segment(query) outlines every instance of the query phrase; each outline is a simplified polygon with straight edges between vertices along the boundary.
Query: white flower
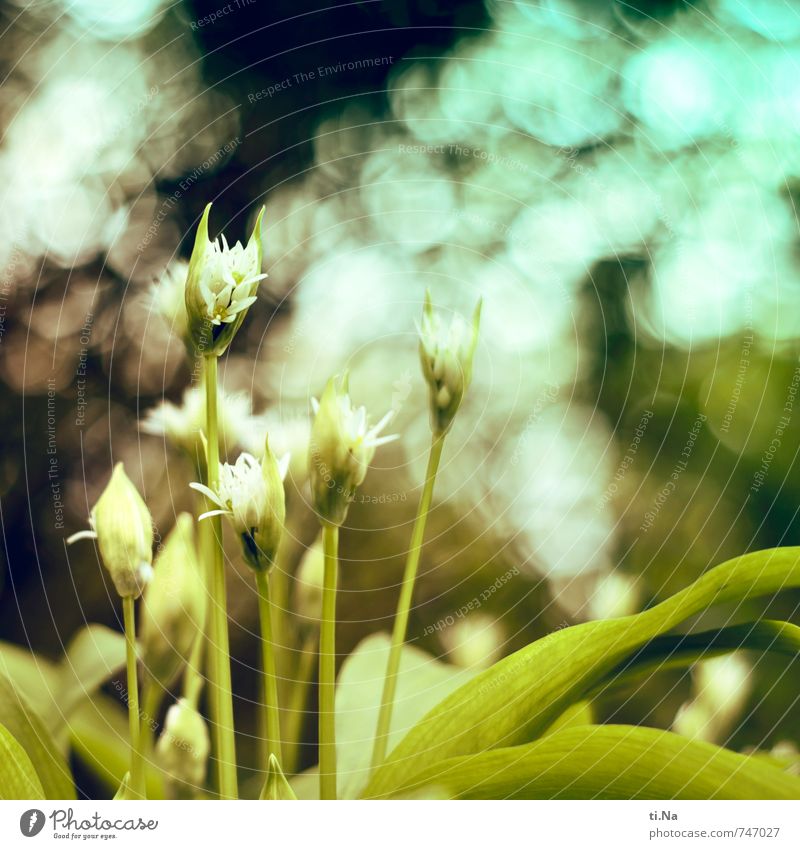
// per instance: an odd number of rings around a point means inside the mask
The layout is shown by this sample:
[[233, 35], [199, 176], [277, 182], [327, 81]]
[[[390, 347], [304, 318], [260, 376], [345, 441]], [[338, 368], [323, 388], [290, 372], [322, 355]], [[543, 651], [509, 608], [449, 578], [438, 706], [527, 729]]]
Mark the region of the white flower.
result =
[[258, 245], [255, 240], [251, 240], [246, 248], [238, 241], [230, 248], [223, 234], [210, 244], [200, 271], [199, 286], [201, 295], [206, 306], [208, 320], [214, 325], [233, 322], [239, 313], [245, 310], [257, 300], [255, 293], [258, 283], [268, 276], [260, 270], [260, 253]]
[[261, 272], [262, 256], [261, 233], [262, 210], [256, 221], [254, 229], [246, 246], [237, 241], [232, 248], [223, 235], [211, 242], [208, 238], [208, 220], [211, 204], [208, 204], [199, 223], [188, 271], [185, 293], [185, 301], [192, 344], [198, 354], [219, 356], [226, 350], [241, 323], [248, 308], [255, 302], [258, 283], [268, 275]]
[[188, 347], [190, 343], [188, 318], [185, 301], [185, 291], [189, 265], [186, 261], [176, 260], [169, 265], [160, 278], [151, 288], [151, 300], [153, 308], [158, 312], [171, 332]]
[[309, 447], [309, 472], [315, 507], [323, 520], [338, 525], [344, 521], [349, 505], [362, 482], [377, 447], [397, 439], [397, 435], [379, 436], [394, 415], [394, 411], [390, 411], [373, 427], [369, 426], [366, 408], [353, 406], [347, 390], [346, 376], [337, 387], [335, 378], [330, 379], [319, 402], [312, 398], [312, 406], [315, 414]]
[[239, 429], [241, 436], [240, 447], [260, 459], [264, 456], [265, 444], [262, 434], [268, 433], [270, 446], [278, 457], [288, 453], [291, 457], [289, 475], [298, 485], [306, 479], [308, 471], [308, 449], [310, 433], [310, 422], [306, 411], [301, 412], [292, 410], [285, 411], [273, 407], [262, 414], [252, 417], [247, 426]]
[[[163, 437], [178, 449], [183, 451], [195, 462], [204, 455], [200, 436], [206, 426], [205, 390], [201, 387], [193, 387], [185, 390], [181, 406], [166, 400], [148, 411], [140, 424], [140, 429], [145, 433]], [[264, 426], [259, 416], [252, 415], [250, 398], [244, 393], [229, 394], [221, 393], [218, 406], [220, 442], [224, 450], [232, 453], [237, 449], [246, 447], [252, 442], [252, 433], [264, 433]]]
[[[203, 513], [198, 520], [218, 515], [224, 515], [228, 517], [238, 533], [252, 535], [258, 530], [262, 523], [266, 512], [270, 509], [270, 489], [269, 482], [261, 463], [249, 453], [244, 452], [239, 456], [234, 464], [221, 463], [219, 470], [219, 482], [215, 491], [205, 485], [194, 482], [190, 484], [191, 488], [205, 495], [217, 508]], [[290, 459], [289, 454], [276, 461], [281, 482], [285, 477]]]

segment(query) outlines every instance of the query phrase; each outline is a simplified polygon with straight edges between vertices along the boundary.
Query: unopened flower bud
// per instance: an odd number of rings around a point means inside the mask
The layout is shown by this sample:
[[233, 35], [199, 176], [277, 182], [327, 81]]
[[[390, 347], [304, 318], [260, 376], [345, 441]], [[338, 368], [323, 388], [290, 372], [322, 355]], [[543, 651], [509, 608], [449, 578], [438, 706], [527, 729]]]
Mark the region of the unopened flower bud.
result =
[[266, 779], [260, 795], [260, 800], [284, 801], [291, 800], [297, 800], [296, 796], [284, 775], [282, 771], [279, 763], [275, 755], [270, 754]]
[[72, 535], [66, 542], [71, 543], [83, 538], [93, 538], [97, 540], [102, 561], [109, 572], [118, 594], [122, 597], [139, 597], [152, 576], [153, 527], [150, 513], [136, 488], [126, 474], [122, 463], [117, 463], [108, 484], [92, 510], [89, 522], [91, 529]]
[[139, 799], [140, 797], [132, 791], [130, 773], [128, 770], [124, 775], [119, 787], [116, 793], [113, 797], [115, 801], [119, 800], [124, 801], [130, 801]]
[[195, 708], [185, 699], [181, 699], [170, 707], [166, 715], [165, 726], [156, 746], [156, 754], [160, 765], [173, 781], [178, 784], [196, 788], [202, 787], [205, 778], [207, 761], [210, 750], [210, 743], [208, 730], [205, 720]]
[[335, 377], [329, 380], [319, 402], [312, 400], [315, 415], [309, 446], [309, 475], [314, 506], [322, 521], [340, 526], [345, 520], [349, 506], [364, 479], [377, 447], [393, 440], [398, 436], [378, 436], [394, 415], [389, 411], [376, 426], [369, 428], [365, 407], [353, 408], [347, 389], [346, 376], [337, 385]]
[[260, 464], [267, 494], [266, 506], [253, 535], [255, 546], [254, 564], [269, 568], [274, 562], [283, 531], [286, 515], [284, 481], [290, 460], [287, 454], [282, 460], [278, 460], [270, 448], [268, 436], [265, 440], [265, 452]]
[[266, 569], [272, 565], [285, 518], [285, 499], [283, 484], [290, 460], [288, 454], [277, 461], [267, 445], [264, 459], [261, 463], [248, 453], [242, 453], [234, 464], [219, 464], [219, 482], [215, 490], [199, 483], [190, 483], [191, 487], [206, 496], [216, 507], [200, 516], [200, 520], [219, 515], [227, 516], [242, 541], [244, 554], [249, 564], [256, 569]]
[[154, 563], [154, 576], [144, 593], [141, 614], [140, 640], [144, 667], [149, 674], [165, 688], [169, 687], [189, 658], [193, 645], [204, 624], [206, 596], [201, 569], [196, 550], [192, 517], [187, 513], [182, 513]]
[[187, 276], [185, 298], [189, 332], [195, 352], [199, 355], [221, 355], [226, 350], [242, 323], [249, 307], [255, 302], [258, 285], [267, 275], [261, 272], [262, 257], [261, 225], [264, 209], [260, 212], [246, 248], [238, 242], [230, 248], [223, 235], [211, 243], [208, 237], [208, 220], [211, 204], [207, 204], [198, 228]]
[[449, 429], [471, 382], [473, 359], [477, 344], [482, 304], [480, 300], [474, 310], [471, 327], [459, 314], [452, 317], [449, 327], [445, 325], [439, 312], [434, 311], [429, 293], [426, 293], [425, 303], [420, 331], [420, 341], [419, 350], [423, 374], [429, 385], [430, 393], [431, 427], [435, 434], [443, 434]]

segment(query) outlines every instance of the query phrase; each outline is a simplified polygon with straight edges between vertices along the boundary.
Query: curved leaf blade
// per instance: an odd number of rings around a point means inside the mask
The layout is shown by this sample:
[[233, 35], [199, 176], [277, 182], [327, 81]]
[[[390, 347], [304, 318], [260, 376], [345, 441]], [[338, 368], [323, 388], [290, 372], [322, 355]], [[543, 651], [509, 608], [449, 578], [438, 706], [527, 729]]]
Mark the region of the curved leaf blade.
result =
[[75, 789], [70, 769], [44, 724], [30, 706], [25, 697], [15, 689], [11, 682], [4, 674], [0, 673], [0, 721], [23, 748], [31, 762], [40, 780], [46, 798], [70, 800], [75, 798]]
[[743, 755], [703, 742], [689, 740], [674, 733], [641, 727], [608, 725], [571, 728], [519, 747], [496, 749], [481, 754], [449, 759], [422, 772], [397, 791], [404, 793], [428, 786], [444, 790], [449, 798], [483, 799], [800, 799], [800, 780], [759, 759]]
[[[130, 765], [128, 717], [127, 713], [117, 701], [102, 693], [96, 693], [83, 701], [71, 716], [69, 723], [70, 741], [74, 754], [81, 762], [106, 788], [112, 796], [122, 784]], [[147, 798], [152, 800], [164, 798], [163, 775], [154, 762], [152, 755], [146, 753], [145, 774]]]
[[44, 791], [34, 768], [26, 752], [4, 725], [0, 724], [0, 799], [6, 800], [36, 799], [41, 800], [45, 799]]
[[592, 697], [605, 690], [624, 686], [658, 672], [687, 667], [695, 663], [735, 651], [744, 650], [771, 652], [793, 656], [800, 655], [800, 627], [781, 621], [763, 620], [687, 635], [668, 635], [656, 638], [631, 655], [591, 690]]
[[59, 665], [59, 704], [64, 718], [68, 717], [83, 700], [91, 696], [104, 682], [123, 668], [126, 661], [126, 647], [124, 635], [100, 624], [89, 624], [78, 632], [69, 643], [64, 657]]
[[372, 777], [366, 789], [365, 796], [388, 795], [434, 761], [529, 741], [541, 735], [566, 708], [582, 698], [632, 653], [712, 604], [742, 601], [800, 585], [800, 548], [792, 547], [757, 552], [738, 557], [712, 569], [688, 587], [645, 612], [618, 619], [590, 622], [554, 632], [504, 659], [444, 699], [411, 730]]

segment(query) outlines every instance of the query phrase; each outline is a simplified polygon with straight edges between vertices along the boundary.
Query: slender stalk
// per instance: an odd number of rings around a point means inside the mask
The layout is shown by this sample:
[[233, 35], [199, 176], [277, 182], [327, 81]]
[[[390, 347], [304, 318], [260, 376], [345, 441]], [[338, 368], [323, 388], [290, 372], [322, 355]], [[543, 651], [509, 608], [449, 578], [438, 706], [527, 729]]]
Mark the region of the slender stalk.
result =
[[[236, 799], [238, 795], [229, 644], [221, 517], [216, 516], [208, 520], [212, 523], [211, 556], [212, 569], [210, 591], [211, 642], [209, 648], [209, 655], [214, 655], [209, 667], [217, 745], [218, 788], [221, 799]], [[219, 481], [219, 446], [217, 404], [217, 358], [213, 355], [205, 355], [206, 410], [208, 453], [208, 487], [215, 491]]]
[[406, 636], [411, 604], [428, 514], [430, 510], [434, 486], [444, 443], [444, 434], [434, 434], [430, 449], [424, 486], [417, 512], [403, 578], [393, 629], [391, 647], [384, 682], [381, 704], [373, 750], [372, 762], [371, 766], [373, 770], [382, 764], [386, 756], [402, 649]]
[[134, 598], [126, 595], [123, 599], [123, 613], [126, 644], [127, 678], [127, 696], [129, 720], [131, 762], [130, 767], [130, 787], [133, 793], [143, 799], [146, 798], [144, 775], [144, 765], [141, 748], [139, 701], [138, 692], [136, 639], [135, 629]]
[[336, 654], [335, 643], [338, 558], [338, 527], [325, 523], [323, 528], [324, 571], [320, 647], [319, 686], [319, 752], [320, 798], [324, 800], [337, 799], [337, 789], [335, 727], [335, 688]]
[[[288, 653], [293, 650], [291, 634], [291, 624], [288, 617], [289, 562], [287, 556], [287, 540], [288, 534], [284, 531], [274, 563], [269, 574], [270, 606], [270, 615], [272, 630], [272, 654], [274, 659], [277, 694], [276, 705], [285, 704], [288, 694], [286, 685], [290, 664]], [[268, 765], [269, 761], [271, 735], [268, 726], [268, 711], [263, 711], [259, 717], [259, 762]], [[283, 761], [279, 758], [281, 766], [285, 770]]]
[[274, 646], [276, 658], [276, 668], [281, 675], [284, 671], [283, 667], [286, 663], [286, 653], [291, 644], [287, 634], [287, 621], [289, 586], [289, 579], [287, 559], [285, 555], [285, 546], [281, 540], [275, 564], [270, 573], [270, 577], [272, 609], [272, 620], [277, 641]]
[[266, 571], [259, 570], [256, 574], [259, 602], [259, 611], [261, 630], [262, 666], [263, 676], [263, 691], [267, 737], [267, 758], [265, 762], [265, 771], [268, 767], [269, 757], [273, 753], [281, 763], [281, 740], [280, 715], [273, 639], [269, 576]]
[[[183, 686], [184, 697], [188, 699], [193, 707], [197, 708], [201, 691], [205, 680], [203, 674], [204, 650], [206, 645], [215, 643], [213, 628], [213, 619], [207, 603], [202, 628], [195, 639], [184, 675]], [[203, 573], [197, 577], [203, 581], [207, 599], [211, 598], [212, 572], [211, 558], [208, 554], [213, 543], [213, 528], [209, 522], [205, 521], [198, 524], [197, 529], [199, 550], [203, 555], [204, 566]], [[209, 680], [216, 680], [213, 666], [216, 656], [214, 652], [209, 651], [205, 657]], [[208, 699], [214, 727], [219, 713], [214, 702], [216, 691], [211, 689]], [[207, 464], [205, 460], [196, 463], [197, 480], [207, 480]], [[200, 515], [206, 508], [207, 501], [204, 496], [197, 494], [196, 514]]]
[[297, 771], [299, 756], [299, 744], [306, 712], [309, 691], [316, 661], [319, 636], [318, 630], [314, 628], [305, 639], [298, 663], [296, 677], [291, 690], [289, 705], [286, 712], [284, 758], [284, 771], [287, 775]]

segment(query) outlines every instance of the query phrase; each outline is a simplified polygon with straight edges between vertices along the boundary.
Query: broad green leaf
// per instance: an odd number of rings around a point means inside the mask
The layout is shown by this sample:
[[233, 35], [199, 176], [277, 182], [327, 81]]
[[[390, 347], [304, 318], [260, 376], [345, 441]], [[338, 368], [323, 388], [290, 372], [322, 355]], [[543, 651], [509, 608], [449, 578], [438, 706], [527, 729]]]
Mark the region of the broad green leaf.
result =
[[[368, 779], [385, 673], [391, 642], [388, 636], [381, 633], [367, 637], [343, 663], [336, 687], [336, 716], [338, 791], [341, 798], [356, 798]], [[402, 651], [388, 748], [389, 752], [422, 717], [445, 697], [474, 676], [473, 671], [442, 663], [421, 650], [411, 646], [404, 646]]]
[[126, 643], [123, 635], [102, 625], [90, 624], [79, 631], [67, 647], [66, 653], [59, 666], [59, 701], [63, 714], [67, 717], [77, 707], [80, 702], [98, 689], [102, 684], [125, 666], [126, 658]]
[[15, 688], [21, 692], [41, 717], [47, 716], [53, 705], [54, 695], [57, 691], [56, 681], [58, 665], [27, 648], [12, 643], [0, 642], [0, 674], [5, 674], [14, 684]]
[[586, 726], [594, 724], [594, 717], [591, 702], [581, 701], [567, 708], [543, 734], [548, 735], [553, 734], [575, 726]]
[[66, 724], [71, 714], [83, 699], [95, 692], [103, 682], [121, 669], [125, 663], [125, 641], [122, 635], [102, 625], [90, 624], [79, 631], [69, 644], [61, 661], [54, 663], [27, 649], [8, 643], [0, 643], [0, 672], [5, 672], [18, 690], [22, 692], [64, 750], [66, 746]]
[[0, 800], [45, 799], [44, 791], [34, 768], [26, 752], [4, 725], [0, 724]]
[[566, 708], [585, 697], [593, 687], [642, 646], [713, 604], [735, 602], [771, 594], [800, 585], [800, 548], [775, 549], [748, 554], [713, 568], [687, 588], [645, 612], [618, 619], [590, 622], [554, 632], [497, 663], [443, 700], [409, 732], [370, 781], [365, 794], [369, 796], [385, 796], [436, 761], [530, 741], [541, 735]]
[[641, 727], [608, 725], [571, 728], [522, 746], [491, 750], [480, 754], [447, 759], [417, 774], [410, 782], [396, 789], [405, 795], [429, 786], [451, 798], [484, 799], [800, 799], [800, 778], [790, 775], [759, 759], [735, 753], [708, 743], [689, 740], [674, 733]]
[[[69, 724], [71, 745], [75, 754], [87, 769], [98, 778], [112, 795], [118, 790], [130, 765], [128, 718], [126, 710], [114, 699], [101, 693], [96, 693], [90, 698], [84, 700], [71, 716]], [[146, 753], [145, 776], [147, 799], [164, 799], [163, 779], [160, 771], [153, 762], [152, 756]]]
[[69, 767], [44, 724], [32, 708], [25, 697], [4, 674], [0, 674], [0, 724], [4, 725], [27, 754], [40, 780], [46, 799], [75, 799], [75, 792], [72, 777]]
[[668, 635], [652, 640], [624, 661], [593, 689], [592, 694], [608, 689], [624, 686], [658, 672], [686, 667], [698, 662], [739, 650], [769, 651], [794, 656], [800, 654], [800, 627], [784, 622], [763, 620], [687, 635]]

